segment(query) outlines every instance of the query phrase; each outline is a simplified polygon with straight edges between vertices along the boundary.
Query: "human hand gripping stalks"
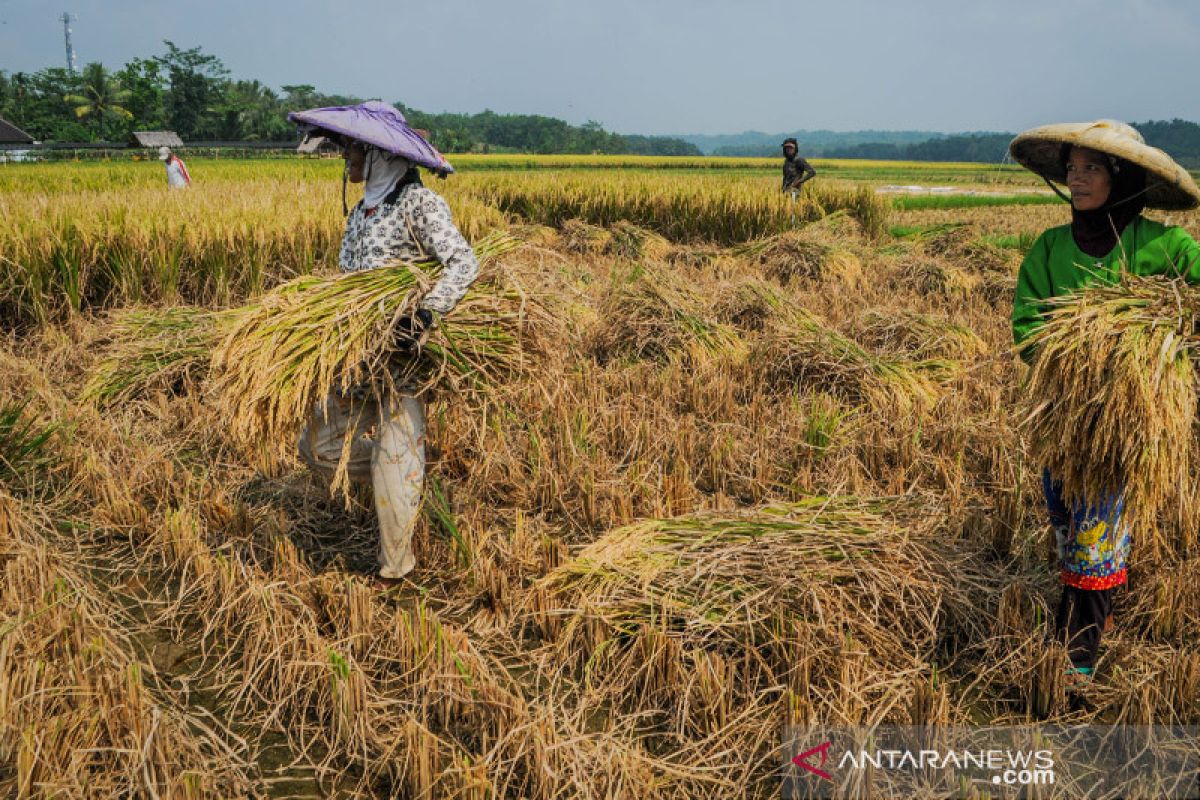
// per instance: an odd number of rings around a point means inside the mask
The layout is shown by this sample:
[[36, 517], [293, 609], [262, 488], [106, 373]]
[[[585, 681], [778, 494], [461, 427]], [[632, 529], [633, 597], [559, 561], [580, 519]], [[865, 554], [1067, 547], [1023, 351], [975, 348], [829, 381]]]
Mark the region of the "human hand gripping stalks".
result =
[[1097, 286], [1051, 301], [1046, 322], [1028, 341], [1039, 355], [1027, 381], [1024, 423], [1031, 437], [1034, 455], [1062, 485], [1064, 499], [1075, 504], [1125, 492], [1125, 519], [1150, 555], [1161, 553], [1166, 543], [1159, 527], [1160, 517], [1173, 507], [1179, 522], [1194, 518], [1196, 498], [1188, 490], [1194, 457], [1192, 437], [1197, 400], [1193, 359], [1199, 345], [1200, 291], [1179, 280], [1124, 275], [1115, 286]]

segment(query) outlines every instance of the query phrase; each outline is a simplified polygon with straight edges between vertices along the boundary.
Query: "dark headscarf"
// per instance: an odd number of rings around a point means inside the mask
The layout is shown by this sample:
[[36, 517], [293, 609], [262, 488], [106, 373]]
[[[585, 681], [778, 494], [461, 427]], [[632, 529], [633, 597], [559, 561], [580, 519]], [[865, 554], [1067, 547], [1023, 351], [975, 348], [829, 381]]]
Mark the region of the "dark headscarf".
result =
[[[1088, 211], [1079, 211], [1072, 206], [1072, 233], [1077, 246], [1087, 255], [1098, 258], [1108, 255], [1117, 245], [1121, 234], [1127, 225], [1137, 217], [1145, 207], [1146, 170], [1127, 160], [1105, 154], [1111, 181], [1111, 187], [1108, 199], [1102, 207]], [[1061, 156], [1065, 166], [1070, 154], [1071, 145], [1064, 145]]]

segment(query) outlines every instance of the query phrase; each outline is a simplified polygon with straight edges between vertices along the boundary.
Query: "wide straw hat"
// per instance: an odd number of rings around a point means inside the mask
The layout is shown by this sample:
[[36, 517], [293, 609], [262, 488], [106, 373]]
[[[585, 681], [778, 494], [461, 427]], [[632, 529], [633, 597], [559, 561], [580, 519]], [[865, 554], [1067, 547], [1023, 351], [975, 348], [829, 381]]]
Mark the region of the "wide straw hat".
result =
[[1138, 164], [1147, 171], [1146, 207], [1168, 210], [1187, 210], [1200, 206], [1200, 189], [1188, 172], [1179, 165], [1164, 151], [1146, 144], [1141, 134], [1128, 124], [1112, 120], [1098, 120], [1093, 122], [1052, 124], [1031, 129], [1020, 134], [1010, 143], [1009, 152], [1016, 161], [1048, 181], [1066, 184], [1066, 171], [1062, 159], [1062, 145], [1085, 147]]

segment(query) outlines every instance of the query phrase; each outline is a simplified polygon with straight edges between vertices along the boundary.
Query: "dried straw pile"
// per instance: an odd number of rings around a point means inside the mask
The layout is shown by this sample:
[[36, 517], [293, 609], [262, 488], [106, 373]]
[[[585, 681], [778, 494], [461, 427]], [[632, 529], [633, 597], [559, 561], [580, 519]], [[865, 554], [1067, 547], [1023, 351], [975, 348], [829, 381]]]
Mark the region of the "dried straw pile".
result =
[[[973, 598], [985, 579], [972, 545], [949, 532], [944, 510], [912, 497], [876, 498], [841, 496], [765, 507], [758, 510], [644, 521], [613, 530], [541, 580], [531, 591], [532, 616], [563, 667], [584, 671], [584, 677], [621, 706], [644, 709], [660, 704], [678, 705], [667, 697], [690, 683], [693, 670], [716, 671], [701, 707], [680, 710], [684, 726], [708, 727], [697, 719], [718, 706], [732, 712], [742, 700], [764, 691], [775, 696], [785, 687], [810, 704], [824, 696], [862, 706], [824, 709], [824, 713], [883, 713], [868, 697], [903, 696], [909, 688], [892, 684], [897, 674], [915, 674], [931, 659], [942, 637], [976, 638], [982, 631], [968, 628], [981, 623]], [[855, 700], [832, 690], [846, 681], [847, 660], [864, 669]]]
[[1172, 507], [1180, 519], [1194, 519], [1194, 497], [1183, 490], [1193, 472], [1192, 437], [1197, 401], [1193, 357], [1199, 342], [1196, 325], [1200, 317], [1200, 292], [1180, 281], [1126, 275], [1117, 285], [1092, 287], [1054, 301], [1045, 323], [1028, 342], [1039, 355], [1028, 380], [1026, 421], [1036, 456], [1062, 484], [1065, 498], [1077, 503], [1125, 492], [1127, 520], [1154, 554], [1164, 544], [1157, 522]]

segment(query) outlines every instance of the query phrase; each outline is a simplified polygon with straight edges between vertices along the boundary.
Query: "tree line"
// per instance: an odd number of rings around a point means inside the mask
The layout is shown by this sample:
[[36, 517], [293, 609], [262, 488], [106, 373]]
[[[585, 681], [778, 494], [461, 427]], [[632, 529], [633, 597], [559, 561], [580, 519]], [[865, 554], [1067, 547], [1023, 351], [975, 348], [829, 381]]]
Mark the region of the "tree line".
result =
[[[42, 142], [124, 142], [133, 130], [173, 130], [186, 141], [297, 141], [297, 129], [285, 120], [288, 111], [320, 106], [360, 103], [360, 97], [319, 93], [313, 85], [284, 85], [279, 92], [257, 80], [233, 79], [220, 59], [198, 47], [184, 48], [165, 40], [165, 53], [147, 58], [135, 58], [114, 71], [97, 62], [87, 64], [76, 76], [63, 68], [48, 68], [32, 73], [0, 71], [0, 115]], [[697, 147], [681, 140], [664, 137], [627, 136], [606, 131], [594, 120], [578, 127], [559, 119], [535, 115], [426, 113], [397, 103], [413, 126], [429, 131], [433, 145], [446, 152], [604, 153], [608, 154], [701, 155]]]

